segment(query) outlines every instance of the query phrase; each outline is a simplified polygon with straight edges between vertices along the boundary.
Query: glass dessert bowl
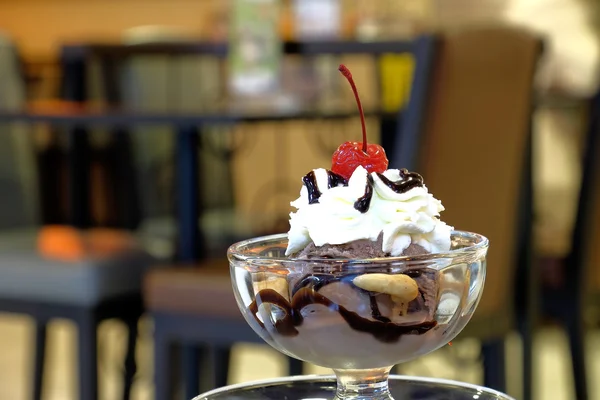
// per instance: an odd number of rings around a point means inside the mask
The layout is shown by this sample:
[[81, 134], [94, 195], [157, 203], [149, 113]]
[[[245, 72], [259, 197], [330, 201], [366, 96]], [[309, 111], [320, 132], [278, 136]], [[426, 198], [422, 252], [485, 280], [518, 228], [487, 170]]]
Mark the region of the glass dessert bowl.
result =
[[249, 325], [270, 345], [284, 354], [334, 370], [338, 380], [337, 399], [355, 398], [376, 399], [391, 398], [387, 386], [387, 377], [392, 367], [436, 350], [451, 341], [466, 325], [476, 308], [482, 293], [485, 277], [485, 258], [489, 241], [481, 235], [460, 231], [452, 231], [450, 251], [420, 255], [364, 259], [312, 258], [303, 259], [286, 257], [287, 235], [283, 234], [252, 239], [232, 245], [228, 251], [234, 292], [239, 307]]

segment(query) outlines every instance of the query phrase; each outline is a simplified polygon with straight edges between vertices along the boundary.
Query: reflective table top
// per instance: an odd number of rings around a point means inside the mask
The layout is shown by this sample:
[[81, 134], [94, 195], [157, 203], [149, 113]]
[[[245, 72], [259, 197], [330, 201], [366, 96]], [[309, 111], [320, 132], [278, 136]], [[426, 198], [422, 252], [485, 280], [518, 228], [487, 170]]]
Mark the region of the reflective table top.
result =
[[[334, 376], [311, 375], [311, 376], [288, 377], [238, 384], [216, 389], [198, 396], [193, 400], [321, 400], [334, 399], [336, 384]], [[394, 400], [515, 400], [502, 393], [476, 385], [447, 380], [394, 375], [391, 375], [389, 384]]]

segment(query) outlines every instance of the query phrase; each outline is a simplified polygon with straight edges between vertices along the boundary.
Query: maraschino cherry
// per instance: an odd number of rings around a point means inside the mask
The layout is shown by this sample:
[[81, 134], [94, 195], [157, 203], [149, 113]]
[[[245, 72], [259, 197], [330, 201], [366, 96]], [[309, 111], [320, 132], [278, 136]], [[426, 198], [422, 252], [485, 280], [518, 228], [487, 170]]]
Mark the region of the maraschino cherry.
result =
[[387, 169], [388, 161], [384, 150], [380, 145], [374, 144], [367, 144], [366, 128], [364, 114], [356, 86], [353, 80], [352, 75], [348, 68], [343, 64], [339, 66], [339, 70], [346, 78], [350, 84], [355, 97], [360, 115], [362, 127], [362, 143], [358, 142], [346, 142], [339, 146], [332, 156], [332, 166], [331, 171], [348, 179], [359, 165], [365, 168], [369, 173], [374, 172], [382, 173]]

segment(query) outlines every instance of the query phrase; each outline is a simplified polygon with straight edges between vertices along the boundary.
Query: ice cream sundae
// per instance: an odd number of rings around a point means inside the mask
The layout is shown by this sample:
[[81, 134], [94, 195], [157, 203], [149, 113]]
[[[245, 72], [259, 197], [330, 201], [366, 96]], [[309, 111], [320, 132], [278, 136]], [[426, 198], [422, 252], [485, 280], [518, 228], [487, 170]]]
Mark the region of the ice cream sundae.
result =
[[299, 198], [290, 203], [295, 209], [290, 215], [290, 228], [288, 234], [252, 240], [232, 246], [229, 253], [237, 300], [249, 324], [269, 343], [284, 353], [339, 371], [376, 369], [389, 370], [392, 365], [420, 356], [446, 344], [463, 328], [477, 305], [483, 284], [486, 239], [478, 235], [455, 231], [439, 218], [444, 206], [429, 192], [422, 175], [402, 169], [388, 169], [388, 161], [382, 146], [368, 143], [362, 106], [350, 71], [342, 65], [339, 69], [348, 80], [355, 95], [362, 122], [362, 142], [348, 142], [341, 145], [333, 155], [331, 169], [314, 169], [303, 177]]

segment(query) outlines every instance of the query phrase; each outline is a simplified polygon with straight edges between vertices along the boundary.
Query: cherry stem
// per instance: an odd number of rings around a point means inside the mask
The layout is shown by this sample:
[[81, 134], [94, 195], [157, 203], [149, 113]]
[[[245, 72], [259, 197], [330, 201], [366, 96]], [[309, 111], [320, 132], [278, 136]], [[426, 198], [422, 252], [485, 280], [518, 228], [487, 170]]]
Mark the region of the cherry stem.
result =
[[349, 82], [353, 91], [357, 104], [360, 116], [362, 127], [363, 142], [362, 151], [367, 155], [367, 138], [365, 120], [364, 114], [360, 99], [358, 93], [358, 91], [356, 87], [351, 73], [349, 69], [344, 65], [340, 63], [339, 70]]

